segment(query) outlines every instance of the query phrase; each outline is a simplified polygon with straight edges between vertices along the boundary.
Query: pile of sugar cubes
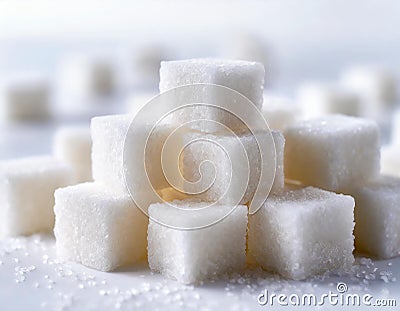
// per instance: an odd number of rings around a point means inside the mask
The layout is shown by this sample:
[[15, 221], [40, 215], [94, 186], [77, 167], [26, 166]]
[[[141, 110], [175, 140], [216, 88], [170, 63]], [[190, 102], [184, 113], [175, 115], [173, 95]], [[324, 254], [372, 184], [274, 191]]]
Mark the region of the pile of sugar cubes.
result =
[[[308, 120], [298, 120], [290, 114], [290, 103], [271, 97], [263, 101], [264, 66], [256, 62], [204, 59], [161, 62], [160, 77], [160, 93], [186, 84], [209, 83], [228, 87], [246, 96], [273, 125], [272, 140], [265, 139], [271, 132], [260, 130], [261, 142], [276, 150], [276, 163], [267, 167], [276, 174], [270, 193], [257, 213], [249, 213], [248, 207], [258, 186], [261, 164], [258, 147], [253, 135], [237, 127], [233, 132], [214, 132], [212, 128], [186, 129], [181, 142], [201, 140], [182, 150], [180, 168], [183, 176], [189, 180], [214, 181], [208, 189], [195, 195], [175, 193], [164, 178], [160, 161], [163, 143], [174, 128], [180, 125], [180, 118], [174, 118], [162, 126], [149, 144], [151, 168], [147, 173], [164, 200], [152, 202], [147, 208], [149, 217], [133, 202], [124, 174], [124, 162], [135, 176], [142, 164], [134, 158], [124, 158], [124, 143], [135, 144], [135, 136], [125, 140], [133, 115], [112, 115], [92, 118], [90, 130], [73, 128], [63, 129], [56, 135], [54, 157], [32, 158], [7, 162], [0, 164], [0, 231], [2, 236], [17, 235], [51, 230], [55, 219], [54, 231], [58, 255], [61, 261], [73, 261], [101, 271], [110, 271], [122, 266], [134, 264], [147, 259], [150, 269], [183, 283], [195, 283], [220, 277], [232, 272], [240, 272], [250, 266], [258, 266], [287, 278], [299, 280], [331, 271], [349, 271], [354, 261], [353, 249], [378, 258], [390, 258], [400, 255], [400, 178], [383, 176], [380, 172], [380, 134], [377, 124], [370, 120], [337, 114], [331, 114]], [[218, 146], [225, 146], [235, 155], [244, 147], [250, 163], [236, 163], [235, 171], [231, 171], [230, 160]], [[248, 164], [251, 168], [243, 196], [237, 205], [233, 199], [240, 190], [239, 180], [243, 179]], [[226, 117], [205, 108], [199, 114], [218, 122]], [[148, 196], [140, 191], [143, 177], [137, 173], [134, 196]], [[213, 167], [203, 167], [200, 174], [199, 168], [205, 160], [213, 163]], [[280, 105], [285, 105], [284, 113], [277, 113]], [[192, 184], [202, 190], [202, 182]], [[270, 102], [279, 107], [267, 107]], [[208, 226], [215, 218], [220, 220]]]

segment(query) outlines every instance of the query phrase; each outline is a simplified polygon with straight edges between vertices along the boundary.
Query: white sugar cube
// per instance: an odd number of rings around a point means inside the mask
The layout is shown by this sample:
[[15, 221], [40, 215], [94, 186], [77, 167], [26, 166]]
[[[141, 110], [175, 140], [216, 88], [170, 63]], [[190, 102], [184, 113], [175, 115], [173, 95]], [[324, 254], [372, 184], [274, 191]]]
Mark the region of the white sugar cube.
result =
[[[181, 168], [184, 178], [188, 181], [196, 184], [188, 184], [186, 190], [190, 193], [197, 193], [196, 197], [203, 200], [211, 202], [231, 203], [240, 202], [243, 204], [248, 203], [252, 199], [260, 181], [261, 163], [261, 154], [255, 136], [250, 133], [244, 133], [237, 136], [228, 132], [222, 132], [215, 134], [206, 134], [192, 131], [183, 135], [183, 142], [186, 146], [182, 151], [182, 155]], [[260, 144], [264, 144], [275, 143], [276, 155], [276, 163], [268, 163], [267, 157], [263, 157], [263, 165], [266, 165], [269, 171], [275, 171], [275, 179], [272, 186], [272, 192], [280, 191], [283, 187], [284, 182], [283, 165], [283, 154], [285, 141], [283, 135], [279, 132], [273, 131], [271, 140], [268, 132], [261, 132], [257, 134]], [[238, 156], [242, 149], [242, 144], [246, 152], [244, 161]], [[270, 149], [274, 147], [271, 144]]]
[[305, 118], [310, 118], [317, 117], [329, 114], [341, 114], [353, 116], [362, 116], [362, 104], [361, 99], [357, 94], [357, 93], [341, 86], [332, 84], [316, 83], [309, 82], [311, 83], [306, 83], [300, 86], [297, 92], [297, 103], [301, 106]]
[[[150, 219], [148, 231], [148, 259], [150, 268], [182, 283], [196, 283], [209, 279], [214, 279], [219, 276], [234, 271], [240, 271], [245, 267], [246, 257], [245, 251], [246, 247], [247, 207], [241, 205], [237, 206], [219, 205], [208, 207], [206, 203], [187, 201], [174, 201], [172, 206], [166, 203], [160, 204], [152, 204], [149, 208]], [[182, 230], [176, 228], [192, 228], [205, 226], [205, 228], [190, 230]], [[220, 218], [224, 219], [218, 222]]]
[[365, 114], [373, 116], [393, 107], [397, 98], [398, 92], [397, 82], [393, 74], [386, 69], [372, 66], [356, 66], [345, 71], [340, 78], [341, 83], [347, 87], [355, 91], [364, 99], [365, 103], [364, 110]]
[[121, 266], [132, 264], [145, 258], [146, 252], [146, 234], [148, 219], [135, 205], [128, 195], [115, 195], [105, 187], [92, 183], [85, 183], [59, 189], [55, 192], [55, 205], [54, 210], [56, 217], [54, 232], [56, 239], [57, 254], [60, 260], [77, 262], [92, 268], [103, 271], [110, 271]]
[[288, 188], [282, 193], [270, 196], [263, 207], [254, 214], [249, 217], [248, 250], [250, 261], [257, 263], [265, 269], [278, 273], [287, 278], [298, 280], [323, 273], [332, 270], [349, 270], [354, 260], [353, 254], [354, 242], [353, 230], [354, 226], [354, 199], [349, 196], [340, 195], [315, 188], [309, 187], [301, 189]]
[[160, 77], [160, 92], [166, 91], [172, 88], [184, 85], [196, 83], [207, 83], [216, 84], [228, 87], [242, 94], [252, 101], [257, 107], [261, 109], [263, 101], [263, 89], [265, 70], [262, 64], [255, 62], [250, 62], [234, 60], [204, 59], [192, 59], [188, 60], [161, 62]]
[[287, 98], [268, 95], [264, 95], [264, 101], [262, 111], [263, 115], [267, 122], [270, 129], [282, 131], [287, 127], [293, 124], [298, 120], [300, 113], [299, 109], [293, 105], [289, 99]]
[[35, 121], [40, 121], [48, 119], [51, 113], [49, 100], [50, 94], [50, 87], [49, 83], [45, 78], [38, 75], [26, 74], [24, 75], [15, 76], [0, 82], [0, 119], [4, 122]]
[[69, 165], [73, 169], [75, 182], [78, 183], [92, 181], [91, 156], [92, 141], [89, 127], [81, 126], [67, 126], [59, 129], [56, 133], [54, 139], [53, 151], [56, 157]]
[[27, 158], [0, 162], [0, 237], [22, 235], [26, 235], [38, 232], [48, 232], [53, 229], [54, 221], [54, 215], [53, 211], [54, 201], [54, 191], [58, 188], [66, 186], [72, 182], [72, 173], [70, 168], [61, 162], [51, 157], [45, 156]]
[[381, 173], [385, 175], [397, 176], [400, 177], [400, 146], [392, 145], [388, 146], [386, 146], [382, 147], [381, 152]]
[[[133, 115], [112, 115], [110, 116], [96, 117], [91, 120], [92, 149], [92, 163], [93, 177], [95, 181], [104, 184], [117, 193], [127, 193], [128, 189], [125, 181], [124, 172], [124, 143], [130, 124], [133, 119]], [[129, 170], [135, 174], [133, 182], [138, 184], [146, 182], [145, 178], [149, 178], [154, 189], [161, 189], [169, 186], [164, 176], [161, 164], [161, 151], [166, 138], [172, 130], [168, 125], [159, 125], [149, 138], [146, 150], [146, 171], [144, 169], [144, 163], [137, 159], [135, 155], [128, 152], [130, 154], [129, 158], [125, 159], [125, 164]], [[127, 144], [135, 144], [135, 138], [126, 141]], [[146, 132], [148, 125], [143, 124], [142, 132]], [[134, 146], [130, 145], [125, 147], [130, 151]], [[140, 150], [142, 154], [145, 150]], [[134, 134], [141, 135], [144, 133]], [[140, 188], [139, 185], [136, 189]], [[129, 185], [131, 191], [132, 189]]]
[[376, 180], [368, 182], [363, 185], [356, 185], [352, 193], [356, 200], [355, 217], [356, 224], [354, 233], [356, 238], [356, 251], [365, 252], [380, 258], [388, 258], [400, 256], [400, 179], [393, 177], [381, 177]]
[[[263, 65], [256, 62], [210, 59], [192, 59], [188, 60], [161, 62], [159, 92], [166, 91], [175, 87], [199, 83], [222, 85], [240, 93], [249, 99], [258, 109], [262, 109], [263, 97], [263, 88], [265, 72]], [[226, 111], [216, 108], [201, 106], [183, 108], [179, 113], [174, 114], [175, 121], [180, 124], [195, 117], [199, 119], [213, 120], [224, 124], [228, 124], [231, 128], [240, 128], [244, 126], [235, 116]], [[211, 91], [207, 96], [206, 104], [211, 104], [222, 107], [227, 101], [226, 95]], [[210, 122], [206, 124], [195, 124], [192, 128], [208, 132], [216, 131]], [[236, 105], [252, 105], [245, 101], [238, 101]]]
[[285, 148], [285, 178], [299, 181], [306, 185], [314, 186], [336, 192], [344, 192], [353, 185], [375, 177], [379, 174], [380, 166], [380, 147], [379, 130], [376, 123], [369, 120], [339, 115], [332, 115], [300, 122], [286, 129], [285, 134], [286, 143]]
[[129, 115], [116, 115], [112, 116], [96, 117], [91, 120], [92, 154], [92, 170], [94, 181], [101, 183], [106, 184], [117, 193], [126, 193], [126, 186], [124, 181], [123, 164], [123, 154], [124, 142], [132, 117]]

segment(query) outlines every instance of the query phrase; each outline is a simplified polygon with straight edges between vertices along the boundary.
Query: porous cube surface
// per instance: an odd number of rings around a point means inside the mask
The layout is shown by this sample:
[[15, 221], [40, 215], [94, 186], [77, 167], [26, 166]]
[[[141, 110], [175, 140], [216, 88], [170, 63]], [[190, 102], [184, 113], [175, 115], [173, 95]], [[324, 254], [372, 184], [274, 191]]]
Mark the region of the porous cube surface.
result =
[[256, 263], [265, 269], [278, 273], [287, 278], [298, 280], [303, 279], [332, 270], [349, 270], [354, 260], [353, 254], [354, 244], [353, 230], [354, 226], [354, 199], [350, 196], [341, 195], [311, 187], [303, 188], [287, 187], [284, 192], [269, 197], [264, 205], [254, 214], [249, 216], [248, 251], [250, 262]]
[[400, 177], [400, 144], [399, 146], [395, 145], [388, 145], [390, 146], [386, 146], [382, 147], [381, 152], [381, 173], [385, 175], [396, 176]]
[[285, 150], [285, 178], [299, 181], [305, 184], [337, 192], [345, 192], [355, 183], [360, 183], [377, 176], [380, 169], [380, 147], [379, 130], [376, 123], [369, 120], [339, 115], [331, 115], [298, 123], [286, 129], [284, 133], [286, 141]]
[[55, 196], [55, 205], [54, 209], [56, 217], [54, 232], [56, 239], [57, 254], [60, 260], [76, 262], [101, 271], [110, 271], [120, 266], [129, 265], [144, 259], [146, 254], [146, 233], [148, 221], [146, 216], [135, 205], [128, 195], [117, 195], [111, 192], [106, 187], [93, 183], [84, 183], [56, 190]]
[[[276, 155], [276, 163], [268, 163], [268, 158], [264, 157], [262, 162], [260, 150], [255, 137], [251, 132], [246, 132], [236, 135], [226, 132], [222, 132], [215, 134], [206, 134], [193, 131], [184, 134], [183, 142], [186, 147], [182, 151], [181, 169], [183, 173], [183, 177], [188, 181], [196, 184], [189, 184], [186, 190], [191, 193], [197, 193], [196, 197], [203, 200], [211, 202], [218, 201], [222, 203], [248, 203], [252, 198], [260, 182], [261, 164], [266, 165], [268, 170], [275, 171], [275, 179], [272, 185], [272, 192], [280, 191], [283, 187], [284, 182], [283, 165], [283, 157], [285, 140], [283, 136], [280, 132], [274, 131], [272, 133], [273, 140], [269, 140], [269, 132], [259, 132], [257, 138], [261, 138], [258, 143], [262, 144], [275, 143]], [[243, 161], [237, 156], [242, 149], [244, 147], [247, 161]], [[238, 195], [242, 194], [243, 198], [238, 201]], [[243, 189], [242, 184], [246, 183]]]
[[96, 182], [107, 184], [116, 192], [125, 194], [126, 190], [123, 173], [123, 156], [124, 140], [133, 117], [130, 115], [116, 115], [112, 116], [96, 117], [91, 120], [92, 154], [92, 165], [93, 177]]
[[242, 94], [252, 101], [255, 105], [261, 109], [263, 101], [263, 89], [265, 70], [261, 63], [235, 60], [209, 59], [194, 59], [175, 61], [169, 61], [161, 62], [160, 77], [160, 92], [166, 91], [172, 88], [189, 84], [202, 83], [216, 84], [228, 87]]
[[50, 93], [48, 80], [43, 77], [35, 74], [25, 74], [11, 77], [9, 79], [0, 81], [0, 119], [4, 122], [37, 121], [41, 121], [50, 117], [50, 106], [49, 97]]
[[69, 185], [72, 181], [72, 173], [70, 168], [61, 162], [49, 156], [40, 156], [0, 162], [0, 237], [11, 236], [26, 235], [38, 232], [49, 232], [53, 229], [54, 223], [54, 215], [53, 211], [54, 201], [54, 191], [58, 188]]
[[[219, 276], [235, 271], [240, 271], [245, 267], [246, 257], [245, 251], [246, 247], [247, 207], [242, 205], [237, 206], [217, 205], [206, 207], [210, 204], [187, 200], [183, 201], [174, 201], [171, 206], [165, 203], [150, 204], [149, 211], [150, 220], [148, 230], [148, 258], [150, 269], [183, 283], [197, 283], [209, 279], [214, 279]], [[195, 228], [204, 227], [200, 229], [184, 230], [177, 228]]]
[[54, 138], [53, 149], [54, 154], [57, 158], [66, 163], [73, 169], [74, 177], [76, 183], [87, 182], [92, 180], [92, 172], [91, 155], [92, 141], [89, 127], [81, 126], [67, 126], [59, 129], [56, 133]]
[[[220, 85], [231, 89], [242, 94], [250, 100], [257, 108], [261, 110], [263, 101], [263, 90], [265, 71], [262, 63], [233, 60], [206, 59], [192, 59], [186, 60], [161, 62], [159, 90], [163, 92], [173, 88], [186, 85], [199, 83]], [[218, 108], [201, 106], [200, 105], [183, 108], [173, 115], [173, 120], [180, 124], [185, 122], [189, 119], [198, 119], [213, 120], [227, 125], [232, 128], [242, 128], [243, 124], [238, 118], [229, 112]], [[207, 99], [205, 103], [223, 107], [227, 100], [226, 95], [216, 90], [210, 89], [206, 95]], [[207, 132], [214, 132], [218, 130], [214, 127], [212, 123], [198, 123], [192, 124], [193, 128], [199, 130]], [[251, 105], [250, 102], [237, 100], [236, 105]], [[240, 107], [240, 109], [247, 109], [247, 107]], [[232, 100], [230, 97], [229, 103], [230, 105]]]
[[264, 101], [263, 105], [262, 110], [263, 115], [267, 122], [270, 129], [275, 130], [283, 131], [287, 127], [295, 123], [299, 117], [300, 113], [299, 109], [287, 98], [269, 95], [264, 95]]
[[400, 179], [395, 177], [381, 176], [377, 179], [360, 185], [355, 185], [354, 189], [352, 193], [356, 200], [355, 217], [356, 224], [354, 233], [356, 238], [355, 243], [357, 251], [367, 253], [379, 258], [390, 258], [400, 255]]
[[[95, 181], [106, 185], [115, 192], [120, 194], [127, 193], [128, 189], [125, 182], [124, 171], [124, 164], [130, 171], [135, 172], [137, 178], [131, 181], [136, 183], [146, 182], [145, 178], [149, 178], [155, 189], [159, 189], [167, 187], [166, 181], [163, 175], [161, 163], [161, 152], [163, 144], [171, 129], [168, 125], [159, 125], [150, 136], [146, 149], [146, 162], [153, 165], [146, 166], [147, 172], [144, 171], [144, 163], [137, 159], [134, 153], [127, 152], [130, 156], [124, 160], [124, 146], [125, 140], [130, 124], [133, 119], [133, 115], [126, 114], [97, 117], [93, 118], [91, 122], [92, 150], [92, 163], [93, 177]], [[143, 125], [143, 133], [134, 133], [131, 135], [141, 135], [146, 132], [146, 125]], [[136, 139], [128, 139], [126, 144], [134, 144]], [[127, 145], [128, 150], [132, 150], [131, 145]], [[128, 187], [131, 191], [134, 188]], [[139, 152], [145, 152], [144, 150]]]

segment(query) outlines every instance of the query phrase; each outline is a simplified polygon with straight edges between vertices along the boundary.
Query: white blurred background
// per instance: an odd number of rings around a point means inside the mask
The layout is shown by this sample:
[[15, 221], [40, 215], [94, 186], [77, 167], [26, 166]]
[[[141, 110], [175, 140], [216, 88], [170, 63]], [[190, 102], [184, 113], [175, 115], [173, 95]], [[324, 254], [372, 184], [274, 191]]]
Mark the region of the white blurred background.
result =
[[195, 1], [174, 0], [168, 1], [0, 1], [0, 72], [31, 69], [53, 72], [56, 64], [65, 54], [88, 49], [113, 53], [118, 49], [130, 48], [134, 50], [148, 44], [159, 43], [169, 50], [171, 58], [182, 58], [206, 56], [222, 56], [220, 51], [240, 34], [251, 34], [263, 41], [268, 49], [267, 87], [282, 89], [289, 92], [303, 79], [334, 79], [341, 70], [356, 63], [376, 63], [387, 66], [398, 74], [400, 73], [400, 2], [395, 0], [325, 0], [223, 1]]
[[[329, 0], [217, 1], [186, 1], [182, 0], [160, 1], [4, 1], [0, 1], [0, 81], [7, 80], [10, 76], [31, 73], [42, 75], [48, 79], [51, 112], [43, 126], [32, 128], [50, 137], [60, 124], [81, 122], [87, 124], [93, 115], [132, 111], [158, 91], [158, 65], [160, 60], [166, 60], [200, 57], [233, 58], [262, 61], [266, 68], [266, 82], [265, 87], [268, 92], [289, 98], [295, 105], [298, 87], [305, 81], [336, 83], [346, 70], [357, 65], [382, 67], [397, 84], [393, 91], [397, 92], [400, 73], [400, 2], [395, 0], [341, 0], [333, 1]], [[2, 127], [0, 159], [49, 150], [51, 144], [50, 139], [29, 138], [26, 144], [10, 144], [16, 137], [27, 137], [26, 122], [2, 122], [8, 125]], [[378, 120], [382, 126], [384, 141], [390, 140], [391, 116], [394, 105], [382, 117], [374, 112], [367, 116]]]

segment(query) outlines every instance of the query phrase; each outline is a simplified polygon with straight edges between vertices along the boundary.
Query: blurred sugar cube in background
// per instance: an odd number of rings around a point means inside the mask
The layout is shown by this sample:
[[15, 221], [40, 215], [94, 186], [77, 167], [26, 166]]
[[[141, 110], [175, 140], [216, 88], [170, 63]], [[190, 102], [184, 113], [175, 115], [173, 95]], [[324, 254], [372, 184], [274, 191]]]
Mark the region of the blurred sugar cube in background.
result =
[[72, 98], [81, 99], [89, 99], [92, 97], [105, 97], [110, 95], [116, 91], [116, 66], [113, 62], [113, 58], [101, 57], [92, 55], [79, 55], [66, 58], [59, 66], [59, 78], [59, 86], [64, 96], [68, 96], [68, 93]]
[[244, 60], [259, 62], [263, 64], [267, 68], [273, 63], [269, 61], [269, 53], [268, 46], [267, 42], [256, 34], [249, 31], [248, 32], [238, 29], [232, 29], [231, 34], [228, 38], [222, 40], [221, 45], [220, 53], [220, 57], [225, 59]]
[[297, 97], [298, 103], [302, 109], [303, 113], [306, 118], [310, 118], [330, 114], [342, 114], [352, 116], [362, 116], [362, 103], [357, 93], [338, 85], [318, 82], [310, 82], [301, 85], [298, 90]]
[[74, 118], [81, 116], [89, 117], [100, 114], [108, 114], [114, 112], [117, 108], [115, 103], [122, 90], [122, 79], [115, 54], [109, 53], [100, 54], [98, 53], [83, 53], [64, 56], [55, 68], [55, 76], [56, 86], [55, 90], [56, 96], [56, 111], [61, 117], [66, 116]]
[[391, 70], [374, 66], [358, 66], [356, 67], [350, 68], [345, 71], [340, 78], [341, 83], [359, 94], [365, 100], [366, 104], [364, 112], [367, 115], [374, 117], [374, 114], [385, 112], [385, 110], [392, 108], [395, 105], [398, 98], [398, 83], [394, 75]]
[[169, 48], [164, 44], [160, 42], [154, 42], [152, 43], [148, 42], [138, 47], [127, 48], [122, 52], [121, 69], [125, 76], [125, 84], [128, 89], [141, 89], [149, 91], [155, 91], [157, 85], [158, 87], [160, 64], [161, 62], [170, 60], [171, 56], [170, 48]]
[[50, 118], [52, 114], [51, 99], [52, 85], [48, 78], [40, 74], [36, 73], [23, 72], [12, 75], [13, 76], [7, 75], [0, 76], [0, 119], [2, 123], [23, 122], [38, 122], [45, 121]]

